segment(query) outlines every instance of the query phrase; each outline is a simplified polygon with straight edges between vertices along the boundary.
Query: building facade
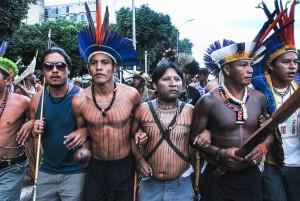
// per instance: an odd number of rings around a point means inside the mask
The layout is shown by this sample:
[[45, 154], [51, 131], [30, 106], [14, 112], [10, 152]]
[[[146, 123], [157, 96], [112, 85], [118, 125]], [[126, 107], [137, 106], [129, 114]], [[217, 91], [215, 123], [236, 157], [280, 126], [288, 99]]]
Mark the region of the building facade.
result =
[[[78, 3], [74, 3], [57, 5], [49, 6], [45, 6], [44, 13], [45, 18], [46, 22], [48, 20], [53, 21], [59, 18], [62, 18], [68, 20], [74, 21], [76, 22], [87, 21], [86, 17], [85, 2], [83, 2], [79, 1]], [[90, 0], [86, 1], [91, 11], [93, 20], [95, 20], [95, 11], [96, 5], [95, 7], [96, 1], [94, 0]]]

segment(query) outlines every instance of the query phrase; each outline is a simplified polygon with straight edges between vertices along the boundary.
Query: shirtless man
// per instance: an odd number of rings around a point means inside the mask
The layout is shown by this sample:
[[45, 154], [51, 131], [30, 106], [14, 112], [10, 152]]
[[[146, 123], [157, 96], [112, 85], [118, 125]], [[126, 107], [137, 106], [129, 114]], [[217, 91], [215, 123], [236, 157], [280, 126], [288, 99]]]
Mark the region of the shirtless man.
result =
[[[78, 126], [86, 125], [88, 129], [90, 140], [92, 156], [87, 174], [84, 192], [84, 201], [102, 200], [117, 201], [132, 201], [133, 197], [133, 183], [134, 161], [131, 155], [130, 134], [130, 121], [132, 113], [140, 103], [140, 96], [137, 90], [128, 86], [114, 82], [114, 73], [117, 69], [117, 66], [126, 65], [135, 65], [137, 62], [137, 56], [134, 48], [132, 42], [116, 33], [109, 32], [106, 26], [100, 26], [96, 27], [96, 33], [91, 33], [95, 28], [92, 22], [89, 28], [81, 31], [78, 36], [80, 53], [85, 62], [88, 63], [88, 69], [92, 78], [92, 85], [84, 90], [73, 98], [72, 104], [77, 120]], [[93, 43], [98, 40], [93, 37], [98, 33], [102, 33], [107, 40], [100, 41], [99, 43]], [[108, 13], [106, 13], [104, 19], [108, 20]], [[101, 11], [97, 9], [97, 15]], [[105, 20], [103, 24], [109, 23]]]
[[[247, 87], [251, 81], [253, 70], [251, 64], [252, 60], [247, 53], [251, 52], [251, 46], [246, 43], [238, 43], [214, 51], [211, 56], [215, 62], [221, 66], [222, 75], [218, 80], [225, 80], [220, 83], [220, 87], [214, 89], [202, 97], [194, 109], [194, 116], [192, 125], [191, 142], [195, 145], [199, 147], [202, 135], [201, 132], [207, 129], [211, 132], [211, 144], [206, 147], [201, 146], [201, 150], [205, 153], [208, 164], [204, 173], [204, 197], [205, 201], [220, 201], [224, 200], [245, 201], [257, 201], [262, 200], [261, 175], [257, 165], [262, 159], [267, 149], [273, 140], [272, 134], [261, 144], [257, 145], [245, 158], [238, 157], [235, 152], [240, 146], [259, 126], [259, 119], [260, 115], [265, 113], [266, 109], [266, 99], [262, 93]], [[219, 178], [214, 177], [212, 174], [221, 163], [226, 168], [226, 172]], [[242, 46], [245, 51], [240, 51]]]
[[[178, 98], [182, 91], [183, 79], [183, 74], [175, 66], [172, 62], [162, 62], [154, 69], [152, 78], [158, 97], [153, 100], [143, 104], [136, 110], [132, 133], [136, 133], [140, 129], [147, 133], [148, 137], [148, 141], [143, 150], [143, 155], [133, 139], [132, 145], [135, 157], [140, 163], [142, 173], [144, 177], [139, 190], [139, 201], [183, 200], [188, 201], [193, 199], [193, 191], [190, 173], [194, 172], [190, 164], [189, 149], [189, 139], [191, 126], [193, 107], [192, 105], [181, 102]], [[142, 136], [140, 133], [135, 134]]]
[[19, 200], [20, 196], [23, 178], [24, 178], [28, 162], [26, 157], [24, 144], [26, 139], [30, 133], [33, 126], [33, 121], [29, 121], [25, 123], [27, 117], [29, 117], [29, 105], [30, 101], [27, 97], [10, 92], [9, 91], [9, 87], [12, 81], [13, 77], [17, 74], [18, 70], [16, 64], [6, 58], [0, 57], [0, 99], [1, 103], [0, 110], [0, 190], [0, 200]]

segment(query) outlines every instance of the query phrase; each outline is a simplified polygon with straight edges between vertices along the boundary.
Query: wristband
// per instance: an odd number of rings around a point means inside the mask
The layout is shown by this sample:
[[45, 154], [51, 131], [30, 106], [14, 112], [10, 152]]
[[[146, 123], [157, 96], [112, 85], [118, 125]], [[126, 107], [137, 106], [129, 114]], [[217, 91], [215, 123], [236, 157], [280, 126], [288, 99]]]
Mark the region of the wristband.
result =
[[262, 154], [265, 155], [266, 155], [267, 151], [266, 145], [264, 144], [259, 144], [258, 147]]

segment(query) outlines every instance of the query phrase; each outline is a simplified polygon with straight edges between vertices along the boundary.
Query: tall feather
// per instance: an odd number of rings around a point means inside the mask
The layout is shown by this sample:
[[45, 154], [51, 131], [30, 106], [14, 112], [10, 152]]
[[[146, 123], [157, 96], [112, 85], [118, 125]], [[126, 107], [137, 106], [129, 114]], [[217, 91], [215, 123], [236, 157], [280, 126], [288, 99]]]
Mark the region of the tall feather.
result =
[[96, 41], [97, 46], [98, 45], [102, 44], [101, 37], [102, 28], [101, 13], [101, 0], [96, 0], [96, 39], [95, 37]]
[[8, 45], [7, 41], [3, 41], [0, 47], [0, 56], [3, 56], [5, 53]]
[[87, 19], [89, 26], [90, 31], [89, 33], [91, 36], [91, 38], [95, 38], [95, 34], [96, 34], [94, 23], [92, 18], [90, 10], [88, 6], [87, 2], [85, 2], [85, 6]]

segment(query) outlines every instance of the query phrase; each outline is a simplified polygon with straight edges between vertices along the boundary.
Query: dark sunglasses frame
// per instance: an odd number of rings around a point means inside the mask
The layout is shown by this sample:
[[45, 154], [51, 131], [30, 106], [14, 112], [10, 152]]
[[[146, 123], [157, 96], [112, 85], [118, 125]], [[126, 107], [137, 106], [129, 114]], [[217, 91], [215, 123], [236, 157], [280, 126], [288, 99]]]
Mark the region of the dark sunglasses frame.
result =
[[53, 70], [54, 66], [59, 70], [65, 70], [65, 69], [67, 66], [67, 64], [63, 62], [55, 62], [57, 63], [51, 62], [46, 62], [43, 64], [43, 68], [49, 71], [52, 70]]

